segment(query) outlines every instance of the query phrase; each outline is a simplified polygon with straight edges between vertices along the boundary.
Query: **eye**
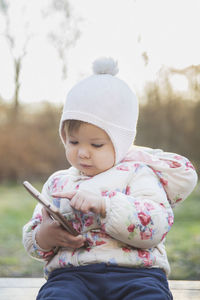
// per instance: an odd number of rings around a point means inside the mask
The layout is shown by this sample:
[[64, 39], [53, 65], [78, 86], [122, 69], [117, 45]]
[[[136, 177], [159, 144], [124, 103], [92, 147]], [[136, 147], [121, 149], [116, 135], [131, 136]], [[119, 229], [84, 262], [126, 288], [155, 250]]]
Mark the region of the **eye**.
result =
[[98, 148], [102, 147], [104, 144], [92, 144], [93, 147]]
[[79, 143], [76, 141], [69, 141], [69, 143], [73, 145], [77, 145]]

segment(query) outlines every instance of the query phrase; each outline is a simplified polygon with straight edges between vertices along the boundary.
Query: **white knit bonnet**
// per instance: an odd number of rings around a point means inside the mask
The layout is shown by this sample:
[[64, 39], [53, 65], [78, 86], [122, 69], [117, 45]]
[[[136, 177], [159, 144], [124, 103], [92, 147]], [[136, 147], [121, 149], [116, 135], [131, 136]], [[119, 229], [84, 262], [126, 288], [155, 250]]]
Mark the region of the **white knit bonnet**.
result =
[[125, 82], [115, 76], [118, 72], [117, 62], [110, 58], [100, 58], [93, 62], [93, 75], [81, 81], [77, 84], [69, 91], [63, 110], [59, 130], [62, 141], [65, 143], [65, 134], [63, 129], [63, 125], [66, 120], [78, 120], [93, 124], [104, 130], [110, 138], [113, 144], [115, 151], [115, 164], [119, 163], [124, 158], [135, 138], [138, 115], [138, 104], [137, 97]]

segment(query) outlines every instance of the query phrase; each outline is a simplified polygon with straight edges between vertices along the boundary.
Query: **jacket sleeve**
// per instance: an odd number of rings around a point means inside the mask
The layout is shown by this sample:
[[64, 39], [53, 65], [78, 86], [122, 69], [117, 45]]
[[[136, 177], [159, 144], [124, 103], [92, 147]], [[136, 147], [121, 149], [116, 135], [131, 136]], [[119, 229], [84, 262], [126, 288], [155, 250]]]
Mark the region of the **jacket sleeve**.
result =
[[[26, 250], [30, 256], [38, 260], [45, 261], [49, 259], [50, 257], [54, 255], [55, 251], [55, 249], [49, 249], [45, 250], [39, 247], [39, 246], [36, 241], [35, 237], [36, 233], [39, 228], [42, 221], [42, 206], [41, 204], [37, 204], [34, 211], [31, 219], [23, 228], [23, 244]], [[43, 195], [47, 197], [48, 195], [47, 191], [48, 187], [48, 181], [44, 186], [42, 192]]]
[[165, 192], [157, 177], [151, 168], [143, 164], [136, 163], [133, 171], [133, 175], [126, 189], [125, 193], [113, 191], [109, 191], [106, 197], [106, 218], [102, 220], [102, 227], [105, 231], [108, 234], [114, 238], [132, 246], [138, 248], [146, 249], [151, 248], [159, 244], [164, 238], [170, 229], [173, 223], [173, 212], [168, 200]]
[[174, 153], [164, 152], [159, 149], [155, 149], [148, 148], [138, 147], [137, 146], [138, 150], [134, 152], [133, 159], [141, 161], [149, 166], [154, 172], [158, 177], [166, 192], [169, 202], [172, 207], [175, 207], [177, 204], [186, 199], [193, 190], [197, 183], [198, 178], [195, 170], [192, 164], [188, 159], [183, 156]]

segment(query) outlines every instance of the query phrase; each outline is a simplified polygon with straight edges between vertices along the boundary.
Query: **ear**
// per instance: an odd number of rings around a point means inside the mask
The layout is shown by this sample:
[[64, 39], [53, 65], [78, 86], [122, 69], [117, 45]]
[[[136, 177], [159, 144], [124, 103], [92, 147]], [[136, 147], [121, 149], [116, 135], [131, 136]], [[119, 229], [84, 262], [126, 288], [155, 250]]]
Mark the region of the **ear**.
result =
[[64, 127], [64, 125], [61, 130], [61, 136], [64, 144], [66, 144], [66, 131]]

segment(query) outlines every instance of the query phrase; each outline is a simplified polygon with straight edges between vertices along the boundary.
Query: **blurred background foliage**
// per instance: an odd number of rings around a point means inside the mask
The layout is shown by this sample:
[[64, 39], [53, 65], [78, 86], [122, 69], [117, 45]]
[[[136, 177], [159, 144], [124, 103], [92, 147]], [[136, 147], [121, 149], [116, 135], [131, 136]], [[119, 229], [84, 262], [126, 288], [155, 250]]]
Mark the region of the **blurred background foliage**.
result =
[[[60, 140], [58, 132], [60, 116], [62, 108], [54, 105], [47, 102], [31, 107], [31, 104], [21, 104], [17, 112], [12, 104], [8, 104], [1, 98], [0, 105], [0, 181], [12, 181], [19, 182], [25, 179], [31, 180], [36, 179], [44, 180], [50, 174], [54, 171], [59, 169], [66, 168], [68, 165], [65, 159], [64, 149]], [[147, 84], [143, 94], [140, 98], [140, 113], [137, 132], [138, 131], [135, 143], [138, 145], [164, 149], [166, 151], [175, 152], [189, 157], [196, 167], [199, 173], [200, 155], [200, 136], [199, 132], [200, 124], [200, 90], [199, 85], [191, 86], [189, 91], [182, 93], [174, 91], [167, 76], [163, 76], [162, 83], [158, 82], [152, 82]], [[200, 70], [196, 77], [196, 81], [200, 79]], [[160, 82], [162, 77], [159, 77]]]
[[[59, 138], [58, 130], [60, 114], [61, 109], [48, 103], [39, 106], [39, 110], [34, 112], [30, 109], [30, 105], [27, 106], [27, 111], [25, 106], [20, 108], [17, 118], [13, 120], [10, 118], [1, 122], [0, 137], [0, 155], [1, 159], [0, 166], [0, 180], [5, 181], [20, 182], [26, 178], [30, 180], [42, 180], [54, 171], [58, 169], [65, 168], [67, 165], [62, 144]], [[0, 109], [3, 108], [6, 115], [12, 114], [12, 108], [4, 105], [0, 107]]]

